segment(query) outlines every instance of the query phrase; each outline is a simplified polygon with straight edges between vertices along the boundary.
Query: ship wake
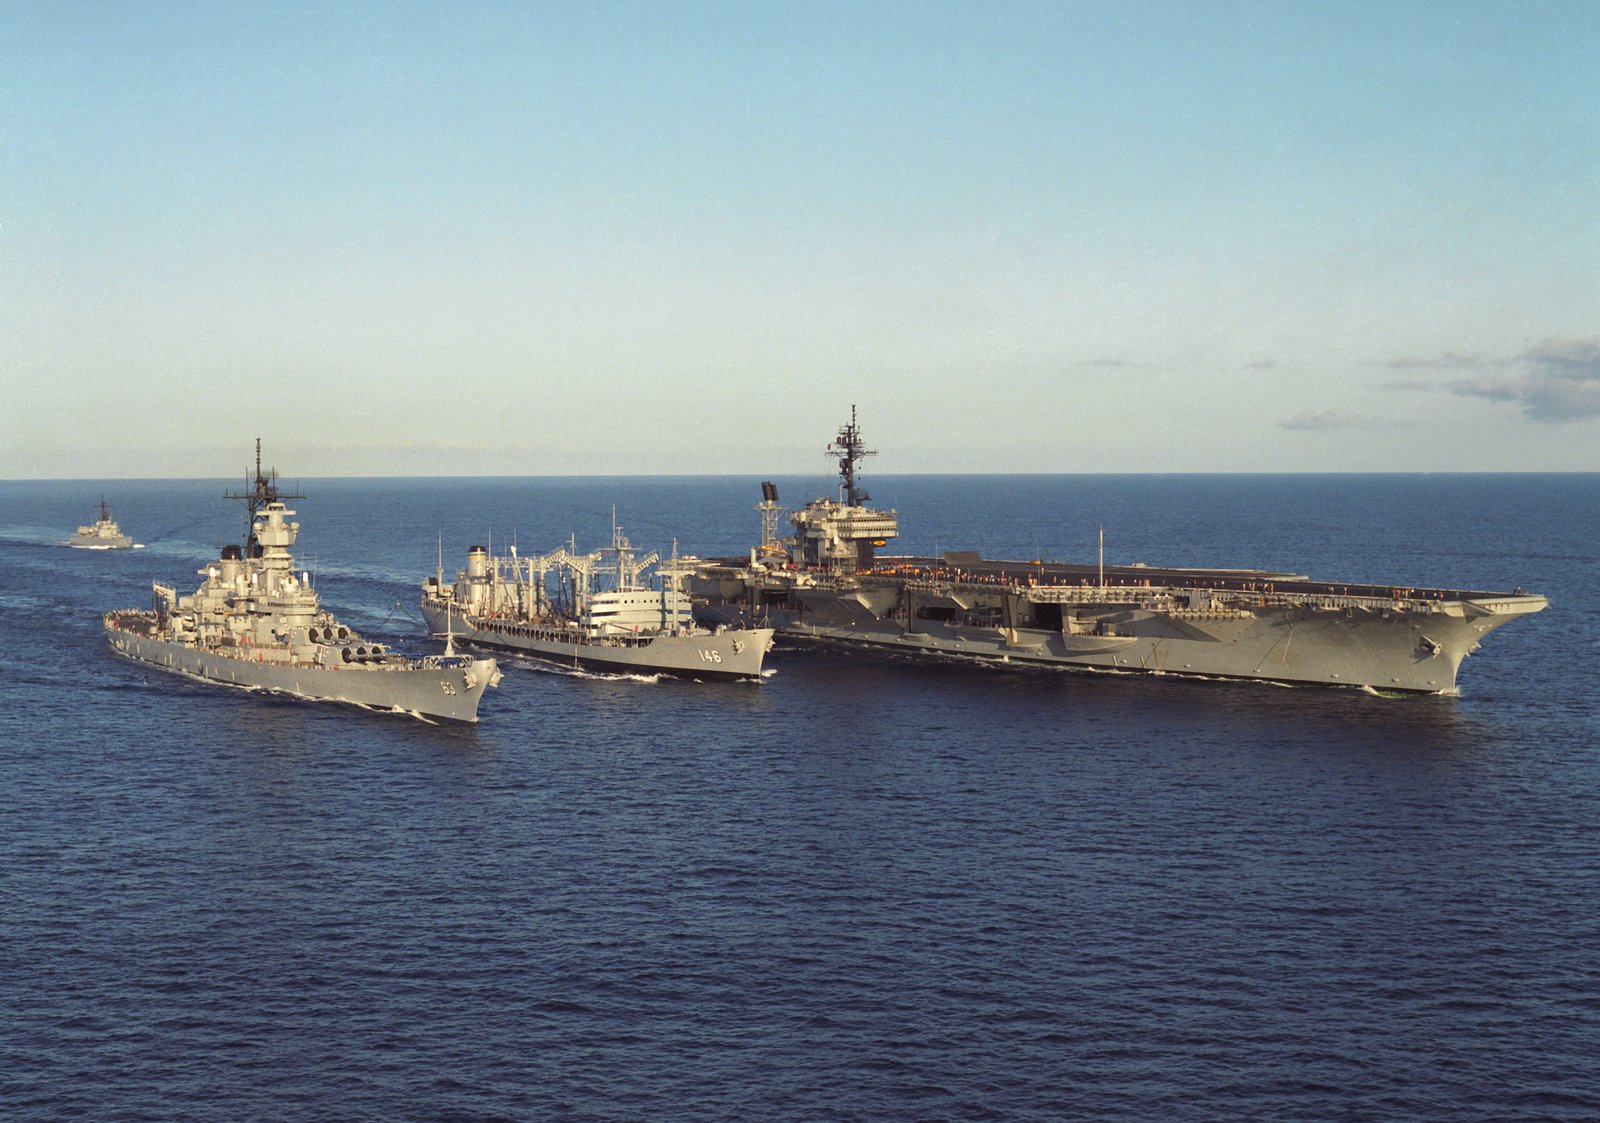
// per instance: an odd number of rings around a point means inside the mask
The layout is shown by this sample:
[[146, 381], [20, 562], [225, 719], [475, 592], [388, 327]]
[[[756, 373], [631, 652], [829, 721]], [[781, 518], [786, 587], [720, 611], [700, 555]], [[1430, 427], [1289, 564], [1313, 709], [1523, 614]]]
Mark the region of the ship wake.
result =
[[518, 660], [512, 665], [525, 670], [574, 679], [613, 682], [632, 682], [646, 684], [656, 684], [671, 680], [673, 676], [661, 673], [643, 674], [632, 672], [612, 672], [534, 660]]

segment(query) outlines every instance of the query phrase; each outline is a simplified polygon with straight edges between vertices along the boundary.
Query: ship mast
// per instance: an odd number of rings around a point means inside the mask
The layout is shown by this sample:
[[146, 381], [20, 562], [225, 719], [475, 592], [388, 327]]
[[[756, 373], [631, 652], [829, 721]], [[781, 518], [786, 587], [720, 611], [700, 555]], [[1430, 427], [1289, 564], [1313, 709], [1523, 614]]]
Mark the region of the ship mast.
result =
[[762, 481], [763, 501], [755, 507], [761, 517], [761, 544], [760, 551], [762, 556], [783, 551], [778, 545], [778, 517], [781, 510], [776, 484], [771, 481]]
[[246, 532], [244, 538], [245, 557], [252, 557], [256, 546], [255, 521], [257, 514], [270, 503], [291, 499], [304, 498], [303, 494], [281, 492], [278, 485], [278, 474], [275, 468], [263, 470], [261, 459], [261, 438], [257, 437], [254, 475], [252, 479], [247, 468], [245, 487], [240, 493], [225, 492], [223, 497], [242, 502], [246, 508]]
[[838, 435], [825, 451], [829, 455], [838, 458], [841, 480], [840, 491], [841, 501], [851, 507], [859, 507], [871, 498], [856, 482], [856, 471], [858, 463], [867, 456], [876, 455], [876, 450], [866, 450], [856, 419], [856, 406], [852, 404], [851, 421], [841, 428]]

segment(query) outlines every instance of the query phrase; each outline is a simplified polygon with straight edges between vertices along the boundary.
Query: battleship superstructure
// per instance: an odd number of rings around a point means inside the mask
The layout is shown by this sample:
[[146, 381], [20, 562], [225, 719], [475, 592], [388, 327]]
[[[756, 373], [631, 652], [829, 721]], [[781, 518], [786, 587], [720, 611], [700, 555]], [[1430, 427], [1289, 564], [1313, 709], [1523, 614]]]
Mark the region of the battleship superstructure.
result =
[[113, 518], [102, 494], [99, 506], [99, 517], [94, 523], [80, 526], [66, 544], [74, 548], [104, 550], [132, 548], [135, 544], [130, 537], [124, 534]]
[[[639, 558], [613, 517], [613, 541], [607, 549], [580, 554], [574, 543], [547, 554], [519, 558], [513, 546], [508, 556], [495, 556], [482, 546], [473, 546], [453, 583], [445, 583], [442, 560], [437, 574], [424, 581], [421, 611], [433, 635], [514, 651], [561, 664], [618, 672], [668, 675], [699, 680], [759, 680], [764, 657], [771, 645], [772, 629], [762, 626], [702, 627], [695, 624], [689, 598], [681, 592], [681, 579], [696, 560], [673, 557], [669, 566], [655, 553]], [[661, 582], [654, 588], [642, 576], [652, 565], [657, 567]]]
[[1314, 581], [1305, 575], [1257, 570], [1167, 569], [1145, 567], [990, 561], [973, 552], [947, 552], [941, 557], [882, 556], [879, 551], [898, 532], [897, 512], [868, 509], [855, 472], [865, 450], [852, 408], [851, 421], [828, 448], [840, 464], [840, 498], [815, 500], [792, 513], [793, 536], [777, 537], [777, 489], [763, 484], [762, 543], [747, 558], [706, 562], [688, 581], [701, 620], [730, 624], [770, 622], [784, 639], [860, 646], [913, 654], [1032, 665], [1364, 687], [1383, 692], [1453, 693], [1460, 664], [1489, 632], [1548, 606], [1539, 595]]
[[486, 688], [502, 679], [495, 660], [447, 653], [413, 660], [367, 640], [322, 608], [308, 575], [298, 575], [291, 551], [300, 527], [282, 500], [302, 497], [279, 492], [276, 471], [262, 472], [258, 439], [255, 475], [244, 493], [226, 495], [246, 504], [248, 527], [243, 545], [224, 546], [220, 558], [197, 572], [205, 579], [194, 594], [180, 597], [172, 586], [153, 584], [153, 609], [110, 611], [102, 620], [110, 643], [121, 654], [156, 667], [220, 683], [275, 691], [307, 699], [334, 701], [428, 717], [475, 723], [479, 702]]

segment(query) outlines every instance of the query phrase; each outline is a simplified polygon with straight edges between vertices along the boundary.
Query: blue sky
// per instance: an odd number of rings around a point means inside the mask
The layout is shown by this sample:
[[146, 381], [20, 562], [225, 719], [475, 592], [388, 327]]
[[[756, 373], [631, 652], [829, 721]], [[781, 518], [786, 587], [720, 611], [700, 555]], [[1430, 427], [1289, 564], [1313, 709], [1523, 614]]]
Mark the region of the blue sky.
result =
[[21, 3], [0, 7], [0, 477], [231, 476], [260, 435], [274, 463], [293, 474], [825, 473], [822, 450], [855, 402], [882, 471], [1600, 470], [1600, 4], [463, 4]]

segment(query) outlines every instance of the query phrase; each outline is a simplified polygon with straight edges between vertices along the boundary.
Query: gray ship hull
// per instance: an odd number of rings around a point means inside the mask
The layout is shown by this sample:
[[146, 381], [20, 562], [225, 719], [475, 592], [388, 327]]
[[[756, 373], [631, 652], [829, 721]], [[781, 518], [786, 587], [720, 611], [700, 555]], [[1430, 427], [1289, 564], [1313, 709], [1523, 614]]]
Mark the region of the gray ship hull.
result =
[[756, 680], [761, 674], [763, 661], [774, 634], [770, 628], [732, 628], [712, 633], [655, 636], [640, 640], [624, 637], [596, 639], [559, 629], [543, 629], [514, 621], [488, 620], [447, 609], [437, 602], [425, 599], [421, 605], [425, 623], [436, 638], [452, 637], [454, 641], [511, 651], [559, 664], [620, 673], [669, 675], [698, 680]]
[[[1489, 632], [1546, 606], [1543, 597], [1503, 594], [1445, 601], [1384, 600], [1372, 597], [1236, 597], [1201, 612], [1149, 607], [1146, 590], [1116, 590], [1103, 593], [1063, 594], [1051, 627], [1036, 627], [1041, 604], [1054, 590], [1037, 590], [1006, 597], [986, 588], [915, 592], [916, 604], [949, 612], [953, 620], [928, 619], [907, 610], [905, 586], [888, 582], [837, 589], [790, 589], [786, 606], [764, 608], [764, 616], [786, 640], [884, 649], [914, 656], [979, 660], [1012, 664], [1368, 688], [1386, 692], [1440, 694], [1455, 693], [1459, 667]], [[697, 617], [707, 622], [735, 623], [747, 618], [748, 607], [727, 603], [697, 605]], [[961, 623], [961, 617], [987, 606], [995, 623]]]
[[337, 666], [300, 663], [256, 662], [118, 627], [113, 614], [106, 619], [107, 638], [115, 651], [139, 662], [161, 669], [228, 685], [273, 691], [305, 699], [338, 702], [474, 724], [481, 695], [497, 675], [492, 659], [433, 666], [428, 659], [401, 667], [367, 666]]
[[784, 637], [806, 642], [827, 641], [933, 657], [958, 658], [1014, 664], [1325, 685], [1352, 685], [1405, 693], [1452, 693], [1459, 666], [1477, 637], [1461, 637], [1436, 654], [1418, 656], [1408, 627], [1398, 626], [1388, 637], [1318, 625], [1313, 621], [1273, 621], [1233, 638], [1196, 639], [1174, 636], [1081, 637], [1018, 629], [1010, 636], [993, 629], [932, 626], [911, 634], [892, 626], [790, 627]]
[[69, 547], [78, 549], [99, 550], [109, 550], [133, 548], [134, 544], [128, 536], [119, 536], [112, 538], [91, 537], [75, 535], [66, 543]]

